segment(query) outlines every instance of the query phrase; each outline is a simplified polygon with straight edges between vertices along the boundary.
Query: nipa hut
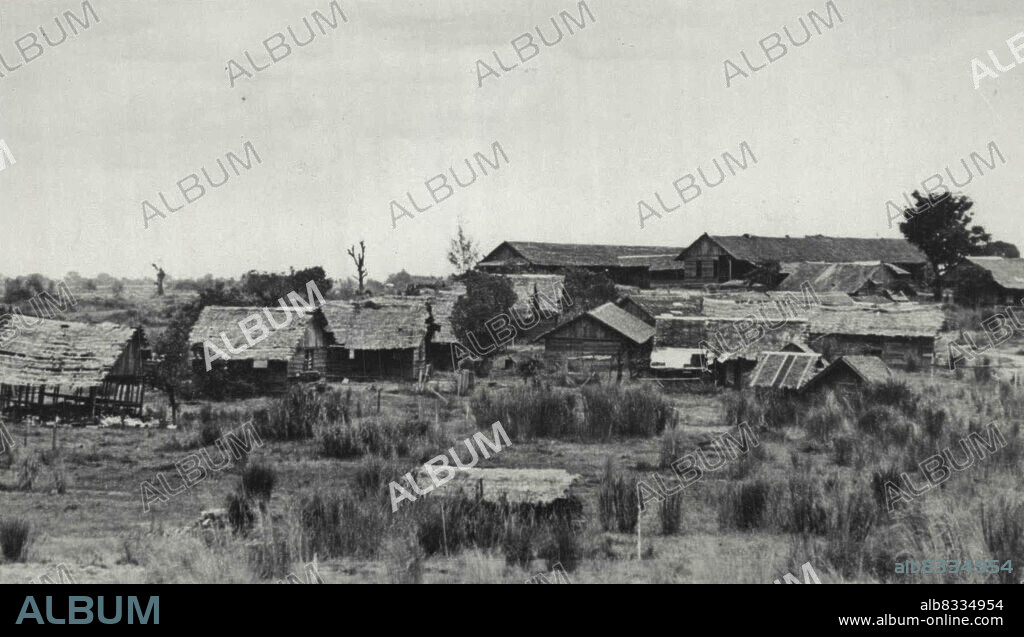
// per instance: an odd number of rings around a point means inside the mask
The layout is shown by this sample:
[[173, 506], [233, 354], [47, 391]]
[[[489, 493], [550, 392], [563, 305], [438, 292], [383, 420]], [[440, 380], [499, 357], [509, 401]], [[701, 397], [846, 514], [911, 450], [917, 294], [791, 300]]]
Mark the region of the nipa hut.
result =
[[[202, 311], [189, 336], [193, 371], [199, 375], [215, 370], [225, 374], [232, 380], [249, 383], [262, 392], [278, 393], [286, 390], [289, 382], [322, 378], [326, 375], [328, 364], [328, 346], [334, 343], [330, 334], [326, 333], [324, 317], [319, 310], [286, 309], [279, 307], [234, 307], [206, 306]], [[268, 333], [261, 339], [263, 332], [257, 326], [250, 333], [254, 341], [248, 341], [241, 325], [255, 326], [253, 317], [257, 317]], [[226, 357], [220, 358], [214, 347]]]
[[936, 306], [901, 303], [882, 307], [823, 308], [811, 318], [810, 331], [810, 344], [831, 359], [844, 355], [863, 355], [879, 357], [889, 365], [902, 366], [914, 361], [926, 365], [931, 365], [934, 357], [936, 337], [944, 322], [943, 312]]
[[145, 339], [142, 329], [110, 323], [90, 324], [39, 318], [34, 321], [26, 320], [13, 336], [0, 344], [0, 410], [13, 412], [17, 415], [29, 413], [46, 417], [58, 416], [64, 419], [108, 414], [141, 415], [145, 391], [142, 358]]
[[336, 344], [329, 349], [327, 365], [328, 376], [335, 379], [346, 378], [360, 379], [395, 378], [412, 380], [418, 378], [426, 363], [426, 347], [429, 335], [437, 331], [426, 298], [410, 297], [376, 297], [367, 300], [327, 302], [322, 308], [328, 329], [332, 334]]

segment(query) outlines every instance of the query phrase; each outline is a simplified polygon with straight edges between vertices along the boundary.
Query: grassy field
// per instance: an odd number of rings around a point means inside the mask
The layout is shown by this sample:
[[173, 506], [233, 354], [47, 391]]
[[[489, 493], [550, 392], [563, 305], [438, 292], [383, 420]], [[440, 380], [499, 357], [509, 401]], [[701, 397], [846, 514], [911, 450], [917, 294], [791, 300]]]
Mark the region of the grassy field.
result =
[[[903, 559], [1022, 559], [1011, 535], [1024, 524], [1024, 511], [1014, 508], [1021, 478], [1022, 440], [1009, 424], [1020, 419], [1024, 395], [1009, 387], [921, 375], [911, 396], [893, 397], [894, 405], [843, 407], [827, 401], [805, 407], [786, 423], [754, 397], [738, 393], [663, 394], [673, 416], [663, 432], [646, 437], [613, 435], [608, 441], [527, 435], [523, 425], [511, 445], [478, 466], [513, 468], [559, 468], [581, 476], [573, 491], [583, 506], [568, 549], [576, 563], [568, 574], [572, 582], [771, 582], [809, 562], [826, 582], [942, 581], [942, 575], [892, 575], [894, 562]], [[270, 412], [268, 428], [278, 421], [303, 422], [309, 417], [273, 398], [188, 407], [182, 429], [60, 429], [54, 454], [52, 428], [7, 423], [14, 446], [0, 466], [0, 522], [17, 518], [29, 522], [31, 542], [21, 558], [0, 562], [0, 582], [28, 582], [65, 564], [78, 582], [267, 582], [303, 570], [314, 554], [325, 582], [523, 582], [553, 565], [543, 557], [546, 530], [525, 541], [527, 559], [509, 560], [509, 528], [498, 542], [431, 555], [423, 549], [431, 514], [412, 504], [396, 513], [372, 492], [458, 441], [489, 427], [470, 412], [481, 397], [449, 397], [447, 404], [404, 385], [383, 385], [381, 416], [376, 415], [376, 394], [370, 386], [357, 384], [331, 389], [335, 413], [312, 417], [310, 431], [289, 441], [264, 435], [262, 448], [144, 513], [142, 485], [163, 474], [174, 488], [181, 482], [174, 465], [256, 414]], [[637, 533], [602, 525], [603, 476], [610, 458], [620, 479], [673, 482], [665, 457], [710, 450], [708, 442], [726, 432], [741, 414], [767, 423], [753, 427], [761, 445], [687, 486], [671, 504], [678, 507], [678, 527], [666, 534], [658, 504], [650, 504], [639, 520], [643, 559], [637, 559]], [[892, 514], [872, 495], [871, 476], [913, 463], [991, 420], [999, 422], [1008, 444]], [[244, 534], [229, 529], [190, 534], [203, 510], [224, 508], [247, 466], [269, 466], [276, 478], [265, 512], [272, 529], [261, 523]], [[340, 542], [314, 552], [305, 535], [317, 532], [304, 517], [303, 502], [314, 493], [352, 499], [336, 523], [365, 540]], [[424, 423], [420, 430], [347, 452], [331, 451], [329, 432], [353, 431], [362, 424], [386, 430], [403, 418]], [[371, 455], [385, 465], [368, 497], [355, 495]], [[491, 395], [530, 391], [521, 380], [505, 377], [484, 384]], [[27, 456], [37, 458], [32, 486], [17, 488]], [[586, 418], [601, 439], [605, 430], [595, 403], [588, 403]], [[982, 507], [990, 518], [1009, 527], [985, 536]], [[575, 400], [580, 390], [549, 386], [545, 390]], [[525, 404], [511, 417], [528, 421]], [[962, 581], [989, 581], [997, 576], [971, 576]], [[662, 395], [635, 384], [627, 390]]]

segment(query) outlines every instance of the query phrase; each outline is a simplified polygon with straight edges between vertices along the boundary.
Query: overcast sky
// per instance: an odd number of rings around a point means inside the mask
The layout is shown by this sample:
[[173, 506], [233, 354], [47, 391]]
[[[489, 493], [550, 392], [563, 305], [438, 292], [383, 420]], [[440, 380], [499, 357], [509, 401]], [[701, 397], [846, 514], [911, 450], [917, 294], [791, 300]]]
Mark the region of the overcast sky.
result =
[[[974, 85], [971, 61], [992, 51], [1005, 67], [1014, 60], [1005, 40], [1024, 30], [1021, 0], [837, 0], [843, 20], [810, 40], [754, 74], [739, 55], [742, 50], [756, 67], [766, 62], [757, 42], [787, 25], [799, 42], [808, 11], [827, 15], [822, 0], [588, 1], [594, 22], [507, 73], [497, 68], [492, 51], [507, 65], [518, 62], [509, 41], [539, 25], [552, 38], [551, 16], [580, 12], [573, 0], [505, 2], [458, 0], [339, 2], [349, 21], [298, 49], [265, 70], [254, 73], [243, 52], [265, 65], [264, 39], [291, 26], [300, 39], [308, 37], [302, 19], [316, 10], [330, 17], [328, 0], [91, 0], [100, 21], [64, 41], [0, 79], [0, 136], [17, 162], [0, 172], [0, 273], [149, 275], [154, 261], [178, 277], [323, 265], [333, 277], [353, 274], [346, 247], [365, 239], [370, 277], [382, 279], [390, 272], [449, 273], [444, 251], [460, 216], [485, 253], [505, 239], [685, 246], [703, 232], [775, 235], [900, 236], [886, 221], [886, 204], [947, 167], [964, 176], [960, 160], [996, 141], [1007, 162], [963, 189], [976, 201], [976, 219], [998, 238], [1024, 245], [1019, 209], [1024, 197], [1023, 65]], [[660, 193], [669, 207], [679, 203], [671, 183], [700, 167], [714, 180], [712, 159], [729, 150], [735, 157], [746, 141], [758, 161], [679, 209], [639, 226], [638, 203]], [[10, 66], [23, 62], [13, 41], [42, 25], [53, 41], [60, 37], [53, 19], [69, 9], [82, 16], [80, 0], [0, 0], [0, 53]], [[218, 180], [217, 159], [241, 151], [249, 140], [263, 161], [179, 211], [143, 224], [143, 200], [160, 207], [158, 191], [180, 206], [177, 181], [204, 168]], [[452, 166], [466, 176], [465, 159], [499, 141], [510, 162], [422, 214], [410, 209], [407, 192], [422, 206], [428, 201], [424, 181]], [[392, 224], [390, 201], [398, 200], [415, 215]], [[501, 74], [478, 83], [478, 58]], [[726, 58], [748, 73], [726, 84]], [[254, 75], [229, 82], [231, 59]]]

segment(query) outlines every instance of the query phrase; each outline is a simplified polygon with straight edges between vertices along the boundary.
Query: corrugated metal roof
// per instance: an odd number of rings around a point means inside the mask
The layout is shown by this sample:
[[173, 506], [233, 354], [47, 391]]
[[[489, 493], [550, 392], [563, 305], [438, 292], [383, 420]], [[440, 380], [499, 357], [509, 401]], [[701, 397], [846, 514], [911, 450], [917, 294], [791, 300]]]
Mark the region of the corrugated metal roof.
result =
[[750, 388], [764, 388], [798, 390], [813, 378], [824, 368], [823, 359], [820, 354], [811, 354], [787, 352], [765, 352], [760, 355], [749, 382]]

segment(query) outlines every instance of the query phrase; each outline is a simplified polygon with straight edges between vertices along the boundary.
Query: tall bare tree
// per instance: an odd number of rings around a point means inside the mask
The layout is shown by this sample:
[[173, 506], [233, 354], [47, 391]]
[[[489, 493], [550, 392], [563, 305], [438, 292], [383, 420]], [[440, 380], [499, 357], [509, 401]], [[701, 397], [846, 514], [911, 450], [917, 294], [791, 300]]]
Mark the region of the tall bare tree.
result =
[[356, 253], [355, 246], [349, 247], [348, 253], [352, 259], [357, 269], [358, 287], [359, 294], [364, 294], [364, 284], [367, 276], [367, 272], [365, 268], [365, 243], [361, 240], [359, 244], [360, 250], [358, 256]]
[[458, 274], [464, 274], [473, 268], [479, 259], [479, 254], [475, 242], [465, 233], [461, 220], [457, 228], [457, 235], [450, 240], [450, 246], [447, 255], [447, 259], [455, 268]]
[[157, 296], [164, 296], [164, 280], [166, 276], [165, 271], [160, 267], [155, 264], [152, 265], [157, 272]]

